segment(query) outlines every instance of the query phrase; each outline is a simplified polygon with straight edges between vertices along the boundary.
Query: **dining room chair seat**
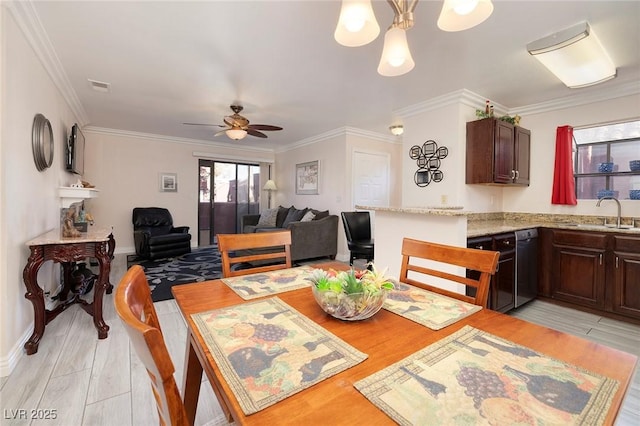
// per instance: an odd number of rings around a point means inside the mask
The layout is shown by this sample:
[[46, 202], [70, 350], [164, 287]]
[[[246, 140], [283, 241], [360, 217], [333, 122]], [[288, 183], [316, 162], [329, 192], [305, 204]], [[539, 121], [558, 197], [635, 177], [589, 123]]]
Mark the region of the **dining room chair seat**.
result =
[[[491, 278], [497, 268], [499, 252], [446, 245], [412, 239], [404, 237], [402, 245], [402, 261], [399, 281], [405, 283], [486, 308]], [[444, 284], [461, 284], [467, 287], [475, 288], [475, 297], [460, 293], [440, 287]], [[428, 278], [430, 283], [423, 282]], [[441, 285], [435, 285], [436, 281]]]
[[353, 265], [353, 260], [362, 258], [369, 262], [374, 261], [374, 240], [372, 237], [370, 215], [369, 211], [351, 211], [341, 213], [348, 248], [350, 252], [350, 265]]
[[291, 230], [281, 231], [240, 234], [217, 234], [218, 247], [222, 258], [222, 274], [224, 278], [259, 273], [288, 268], [292, 268], [291, 251]]
[[127, 333], [132, 347], [144, 365], [149, 375], [159, 417], [159, 425], [176, 426], [189, 425], [186, 410], [174, 377], [175, 368], [164, 340], [157, 314], [154, 307], [148, 282], [142, 267], [134, 264], [126, 273], [121, 280], [116, 290], [114, 300], [115, 309], [122, 322]]

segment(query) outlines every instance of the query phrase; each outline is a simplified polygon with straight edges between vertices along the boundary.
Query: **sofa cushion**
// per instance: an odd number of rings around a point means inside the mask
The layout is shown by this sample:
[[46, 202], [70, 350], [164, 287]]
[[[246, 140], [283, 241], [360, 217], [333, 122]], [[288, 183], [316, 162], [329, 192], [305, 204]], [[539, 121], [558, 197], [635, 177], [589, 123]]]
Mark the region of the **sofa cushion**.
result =
[[315, 218], [315, 214], [311, 211], [307, 211], [304, 215], [300, 220], [301, 222], [305, 222], [313, 220]]
[[258, 221], [256, 227], [275, 227], [276, 225], [277, 214], [279, 209], [277, 207], [272, 209], [267, 209], [262, 212]]
[[281, 228], [283, 227], [283, 223], [286, 218], [289, 211], [294, 206], [290, 207], [285, 207], [279, 206], [276, 221], [276, 227]]
[[282, 228], [287, 228], [288, 224], [292, 222], [299, 221], [303, 217], [307, 210], [308, 209], [299, 210], [292, 206], [289, 211], [282, 225]]
[[329, 211], [327, 210], [323, 211], [313, 210], [312, 211], [315, 215], [314, 220], [319, 220], [329, 216]]

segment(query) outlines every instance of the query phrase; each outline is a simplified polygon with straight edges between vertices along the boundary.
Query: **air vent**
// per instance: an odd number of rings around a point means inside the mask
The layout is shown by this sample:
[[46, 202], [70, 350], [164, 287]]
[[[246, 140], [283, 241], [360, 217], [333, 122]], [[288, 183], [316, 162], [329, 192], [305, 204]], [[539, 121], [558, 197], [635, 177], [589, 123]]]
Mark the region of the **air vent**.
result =
[[106, 93], [110, 92], [110, 83], [102, 82], [90, 79], [88, 79], [89, 83], [93, 90], [100, 92]]

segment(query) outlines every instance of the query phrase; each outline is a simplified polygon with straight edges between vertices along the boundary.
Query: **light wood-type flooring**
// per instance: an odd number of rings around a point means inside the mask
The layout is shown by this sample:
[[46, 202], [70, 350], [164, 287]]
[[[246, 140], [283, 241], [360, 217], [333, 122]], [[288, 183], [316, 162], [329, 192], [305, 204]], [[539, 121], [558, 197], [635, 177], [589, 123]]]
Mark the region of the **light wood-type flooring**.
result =
[[[0, 425], [36, 425], [47, 424], [69, 426], [84, 425], [127, 426], [158, 425], [158, 420], [147, 373], [129, 346], [128, 339], [113, 309], [113, 295], [105, 295], [104, 318], [110, 329], [108, 339], [98, 340], [91, 318], [76, 305], [69, 308], [47, 326], [37, 354], [22, 357], [11, 375], [0, 379]], [[534, 301], [511, 313], [516, 317], [579, 336], [640, 356], [640, 327], [540, 301]], [[181, 385], [186, 336], [185, 324], [173, 300], [155, 303], [158, 312], [167, 344], [176, 368], [177, 383]], [[209, 384], [203, 382], [196, 420], [197, 425], [227, 425]], [[621, 425], [640, 425], [640, 375], [637, 370], [616, 424]], [[125, 271], [125, 255], [117, 255], [112, 264], [111, 283], [116, 284]], [[55, 409], [56, 420], [31, 420], [31, 414], [52, 415]]]

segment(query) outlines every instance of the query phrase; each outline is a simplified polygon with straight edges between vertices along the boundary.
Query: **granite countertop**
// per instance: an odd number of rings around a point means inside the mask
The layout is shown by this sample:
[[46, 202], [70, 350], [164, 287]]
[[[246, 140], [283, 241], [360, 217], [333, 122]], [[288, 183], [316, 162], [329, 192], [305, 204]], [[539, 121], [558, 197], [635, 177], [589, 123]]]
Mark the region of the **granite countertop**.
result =
[[557, 229], [562, 229], [578, 231], [590, 231], [631, 234], [640, 236], [640, 227], [628, 228], [618, 228], [610, 226], [605, 226], [601, 224], [587, 223], [577, 221], [571, 222], [554, 222], [542, 220], [515, 220], [505, 219], [503, 220], [470, 220], [467, 225], [467, 237], [477, 237], [502, 233], [513, 232], [519, 230], [542, 227]]

